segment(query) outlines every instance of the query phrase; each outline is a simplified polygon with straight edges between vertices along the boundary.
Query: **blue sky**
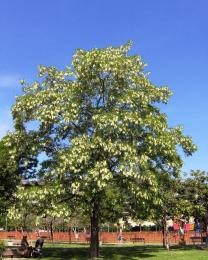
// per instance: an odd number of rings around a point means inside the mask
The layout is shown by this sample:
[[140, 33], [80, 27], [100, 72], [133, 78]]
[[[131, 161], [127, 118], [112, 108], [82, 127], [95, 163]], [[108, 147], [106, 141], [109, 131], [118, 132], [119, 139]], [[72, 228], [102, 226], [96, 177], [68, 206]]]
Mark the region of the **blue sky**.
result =
[[4, 0], [0, 0], [0, 138], [12, 127], [10, 112], [10, 106], [15, 102], [15, 96], [21, 93], [19, 79], [25, 79], [31, 82], [36, 78], [38, 64], [54, 65], [60, 68], [70, 64], [71, 58], [76, 48], [90, 49], [95, 47], [118, 46], [132, 39], [133, 43], [132, 53], [138, 53], [149, 66], [148, 69], [151, 73], [150, 78], [157, 85], [168, 85], [174, 94], [164, 111], [168, 114], [170, 126], [175, 126], [179, 124], [184, 125], [184, 133], [191, 136], [198, 147], [198, 151], [190, 158], [184, 158], [184, 164], [183, 171], [190, 171], [190, 169], [197, 169], [208, 170], [208, 115], [208, 104], [207, 100], [208, 94], [208, 17], [207, 13], [208, 7], [208, 0], [176, 0], [172, 1], [162, 0], [87, 0]]

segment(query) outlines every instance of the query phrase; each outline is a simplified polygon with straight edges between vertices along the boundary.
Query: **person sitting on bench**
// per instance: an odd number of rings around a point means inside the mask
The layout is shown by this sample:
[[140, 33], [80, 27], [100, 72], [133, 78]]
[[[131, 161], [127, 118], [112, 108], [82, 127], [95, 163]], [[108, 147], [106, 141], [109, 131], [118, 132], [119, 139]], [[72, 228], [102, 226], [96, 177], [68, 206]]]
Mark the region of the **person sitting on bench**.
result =
[[26, 257], [30, 257], [32, 252], [32, 248], [33, 247], [29, 246], [28, 240], [27, 242], [27, 237], [28, 236], [24, 235], [21, 241], [21, 243], [20, 247], [18, 251], [19, 251], [20, 256]]

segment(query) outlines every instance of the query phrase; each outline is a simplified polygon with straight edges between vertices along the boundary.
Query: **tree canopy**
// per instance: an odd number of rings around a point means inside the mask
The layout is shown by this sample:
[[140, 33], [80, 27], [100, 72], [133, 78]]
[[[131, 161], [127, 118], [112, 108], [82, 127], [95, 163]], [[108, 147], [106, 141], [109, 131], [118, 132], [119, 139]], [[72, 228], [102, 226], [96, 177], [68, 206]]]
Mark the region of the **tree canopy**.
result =
[[[191, 155], [196, 149], [190, 138], [183, 135], [182, 127], [169, 127], [166, 114], [162, 113], [159, 108], [158, 103], [167, 103], [172, 93], [167, 87], [156, 87], [149, 79], [144, 69], [146, 65], [138, 55], [128, 55], [131, 43], [115, 48], [93, 49], [89, 51], [78, 49], [73, 57], [72, 64], [64, 70], [58, 70], [53, 66], [39, 66], [39, 80], [31, 84], [22, 81], [24, 95], [18, 96], [12, 110], [16, 130], [7, 137], [7, 145], [11, 147], [11, 151], [14, 158], [27, 142], [27, 153], [34, 157], [44, 154], [44, 159], [38, 173], [48, 185], [53, 185], [57, 199], [68, 201], [75, 198], [78, 203], [83, 203], [91, 219], [91, 256], [98, 256], [98, 241], [99, 221], [102, 214], [102, 208], [108, 200], [112, 212], [117, 203], [133, 214], [144, 211], [153, 204], [161, 203], [158, 194], [160, 176], [171, 175], [178, 176], [182, 165], [182, 160], [178, 153], [178, 147], [182, 148], [186, 155]], [[109, 188], [118, 194], [119, 203], [116, 199], [110, 200], [108, 194]], [[31, 121], [34, 126], [31, 130]]]
[[204, 171], [198, 170], [192, 170], [186, 179], [182, 180], [181, 183], [180, 191], [178, 195], [182, 198], [188, 203], [192, 205], [190, 211], [189, 215], [191, 215], [198, 219], [204, 220], [208, 225], [208, 173]]
[[8, 208], [14, 201], [14, 194], [16, 190], [16, 186], [19, 182], [20, 180], [18, 170], [18, 168], [10, 163], [10, 157], [8, 148], [4, 145], [4, 140], [1, 140], [0, 143], [0, 214], [5, 212]]

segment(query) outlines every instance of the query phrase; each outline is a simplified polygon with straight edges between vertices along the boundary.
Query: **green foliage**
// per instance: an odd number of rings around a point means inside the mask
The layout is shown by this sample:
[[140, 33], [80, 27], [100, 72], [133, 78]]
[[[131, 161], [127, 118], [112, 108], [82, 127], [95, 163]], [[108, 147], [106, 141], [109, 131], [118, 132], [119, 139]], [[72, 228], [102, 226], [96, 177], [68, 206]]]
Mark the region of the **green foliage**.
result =
[[208, 210], [208, 172], [197, 170], [192, 170], [189, 176], [181, 182], [181, 187], [180, 196], [186, 200], [186, 202], [192, 205], [190, 210], [192, 215], [193, 216], [197, 218], [207, 218]]
[[[78, 49], [73, 57], [72, 64], [64, 70], [58, 70], [53, 66], [47, 67], [39, 66], [39, 80], [31, 84], [22, 83], [23, 87], [23, 95], [18, 97], [12, 111], [16, 130], [7, 137], [7, 144], [11, 149], [11, 154], [15, 159], [18, 154], [26, 150], [28, 155], [35, 158], [40, 154], [45, 153], [47, 157], [42, 164], [37, 177], [41, 177], [44, 181], [48, 198], [53, 195], [56, 201], [54, 205], [58, 208], [61, 202], [71, 201], [70, 205], [83, 205], [87, 215], [91, 216], [96, 203], [100, 216], [104, 218], [115, 211], [115, 218], [126, 212], [132, 215], [143, 214], [153, 206], [161, 204], [160, 193], [160, 182], [161, 176], [169, 174], [173, 176], [178, 176], [183, 162], [177, 151], [179, 145], [187, 155], [191, 155], [196, 149], [190, 138], [184, 135], [180, 126], [173, 128], [168, 126], [167, 117], [158, 107], [159, 103], [167, 103], [172, 92], [166, 87], [156, 87], [148, 78], [143, 69], [146, 65], [138, 55], [132, 56], [128, 54], [131, 43], [116, 48], [95, 49], [88, 51]], [[29, 126], [31, 122], [37, 124], [34, 129], [30, 130]], [[34, 191], [34, 200], [38, 199]], [[48, 205], [52, 205], [50, 199]]]
[[32, 173], [34, 173], [34, 170], [37, 165], [37, 160], [34, 156], [30, 154], [26, 148], [30, 143], [25, 143], [26, 139], [23, 140], [17, 139], [18, 142], [21, 141], [21, 145], [14, 142], [11, 142], [8, 146], [8, 139], [12, 136], [10, 135], [4, 137], [0, 142], [0, 214], [6, 212], [8, 208], [16, 199], [15, 194], [17, 187], [20, 183], [22, 177], [32, 176]]
[[161, 203], [159, 206], [153, 207], [153, 219], [160, 220], [170, 216], [173, 220], [176, 217], [181, 218], [182, 216], [185, 218], [194, 217], [201, 220], [208, 224], [208, 173], [201, 170], [191, 171], [191, 173], [185, 179], [179, 178], [172, 178], [169, 176], [161, 178], [161, 184], [160, 191]]
[[3, 251], [5, 250], [5, 242], [2, 240], [0, 240], [0, 257], [2, 258]]
[[[15, 204], [10, 207], [8, 213], [8, 217], [10, 221], [14, 221], [15, 227], [21, 227], [25, 230], [30, 229], [34, 229], [43, 225], [43, 219], [47, 221], [49, 217], [54, 222], [61, 217], [68, 220], [70, 214], [70, 210], [69, 205], [63, 202], [62, 203], [56, 200], [56, 193], [53, 187], [41, 184], [37, 184], [37, 182], [33, 182], [31, 181], [29, 185], [23, 186], [19, 186], [16, 195], [16, 199]], [[51, 222], [50, 220], [47, 222]]]
[[7, 209], [14, 201], [14, 196], [13, 196], [16, 189], [16, 185], [18, 184], [20, 180], [17, 168], [17, 166], [13, 164], [11, 164], [10, 159], [9, 150], [5, 145], [4, 138], [0, 143], [0, 214], [4, 213]]

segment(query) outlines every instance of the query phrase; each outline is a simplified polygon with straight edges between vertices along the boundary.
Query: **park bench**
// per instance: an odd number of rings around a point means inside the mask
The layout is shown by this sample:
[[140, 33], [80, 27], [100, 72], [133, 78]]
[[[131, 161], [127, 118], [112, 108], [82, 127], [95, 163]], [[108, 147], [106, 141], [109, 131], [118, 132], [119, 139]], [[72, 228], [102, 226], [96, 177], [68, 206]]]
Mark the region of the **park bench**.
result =
[[145, 238], [139, 237], [133, 237], [135, 238], [130, 238], [130, 241], [134, 243], [139, 242], [143, 242], [145, 245]]
[[21, 244], [21, 242], [19, 241], [13, 241], [13, 246], [15, 246], [19, 247]]
[[16, 239], [15, 238], [15, 236], [13, 235], [9, 235], [6, 237], [10, 240]]
[[15, 246], [7, 246], [4, 251], [2, 255], [4, 259], [5, 258], [17, 258], [21, 257], [21, 254], [19, 250], [19, 246], [17, 245], [13, 245]]
[[7, 236], [8, 240], [8, 245], [11, 246], [13, 245], [15, 238], [15, 236], [11, 235], [9, 235]]
[[14, 255], [12, 249], [8, 248], [6, 248], [2, 255], [4, 259], [5, 258], [13, 258]]
[[196, 242], [201, 243], [202, 241], [202, 237], [200, 236], [194, 236], [190, 237], [190, 238], [193, 244], [198, 243]]

